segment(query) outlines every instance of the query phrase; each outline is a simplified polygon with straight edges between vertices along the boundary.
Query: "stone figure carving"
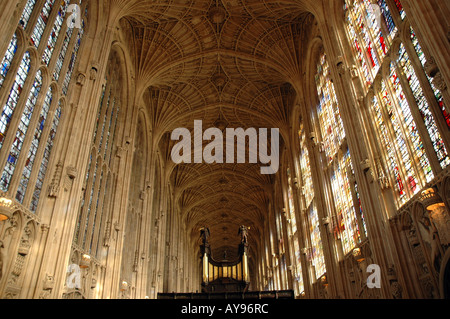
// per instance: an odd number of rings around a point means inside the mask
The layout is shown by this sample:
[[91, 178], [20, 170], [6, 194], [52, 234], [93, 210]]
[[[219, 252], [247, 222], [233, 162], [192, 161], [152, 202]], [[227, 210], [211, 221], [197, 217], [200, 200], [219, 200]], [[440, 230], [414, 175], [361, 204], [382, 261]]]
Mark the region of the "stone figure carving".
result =
[[210, 233], [209, 228], [205, 226], [206, 227], [204, 227], [200, 229], [201, 233], [201, 237], [203, 238], [203, 242], [204, 244], [208, 243], [208, 239], [210, 235]]
[[238, 233], [241, 237], [241, 243], [245, 243], [244, 244], [248, 242], [248, 228], [246, 226], [242, 225], [241, 225], [239, 229]]
[[441, 255], [440, 248], [440, 244], [438, 232], [436, 228], [429, 218], [423, 216], [420, 222], [428, 232], [429, 233], [429, 237], [431, 248], [431, 263], [434, 268], [438, 271], [440, 264], [440, 259]]

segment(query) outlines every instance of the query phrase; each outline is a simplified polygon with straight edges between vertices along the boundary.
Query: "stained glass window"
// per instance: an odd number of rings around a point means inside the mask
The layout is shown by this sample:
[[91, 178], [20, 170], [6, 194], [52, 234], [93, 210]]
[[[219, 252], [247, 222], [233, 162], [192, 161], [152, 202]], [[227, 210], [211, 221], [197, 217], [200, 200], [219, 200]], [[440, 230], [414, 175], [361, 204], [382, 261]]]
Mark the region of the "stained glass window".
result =
[[15, 138], [11, 147], [7, 162], [1, 177], [0, 186], [2, 190], [7, 191], [12, 177], [16, 167], [27, 132], [31, 119], [35, 109], [36, 104], [42, 85], [42, 73], [40, 69], [36, 75], [34, 83], [32, 87], [19, 123], [19, 126], [16, 132]]
[[14, 57], [17, 50], [17, 44], [18, 46], [17, 40], [17, 36], [15, 33], [9, 45], [5, 55], [0, 65], [0, 88], [1, 88], [9, 70], [12, 61]]
[[297, 226], [295, 213], [294, 198], [293, 192], [291, 184], [292, 183], [290, 170], [288, 169], [288, 192], [289, 212], [289, 218], [291, 226], [292, 233], [293, 235], [295, 234], [297, 230]]
[[60, 101], [54, 115], [51, 128], [49, 133], [44, 152], [37, 179], [36, 184], [34, 189], [30, 206], [30, 211], [35, 212], [36, 211], [45, 176], [47, 171], [49, 161], [52, 149], [53, 148], [56, 135], [61, 118], [62, 114], [62, 105]]
[[[425, 72], [424, 72], [428, 80], [433, 91], [447, 125], [450, 129], [450, 113], [447, 111], [441, 91], [435, 86], [430, 76]], [[424, 67], [427, 62], [426, 56], [425, 55], [420, 44], [414, 31], [412, 27], [410, 29], [411, 36], [411, 40], [416, 52], [423, 67]]]
[[47, 0], [45, 3], [39, 16], [31, 36], [31, 40], [33, 44], [37, 47], [39, 46], [41, 39], [43, 33], [47, 25], [48, 19], [55, 0]]
[[29, 52], [26, 52], [24, 55], [18, 70], [15, 81], [13, 84], [7, 101], [3, 108], [0, 120], [0, 149], [2, 148], [5, 136], [6, 136], [15, 108], [16, 107], [31, 66], [31, 60]]
[[116, 88], [120, 73], [116, 58], [113, 56], [108, 64], [109, 66], [104, 87], [100, 98], [96, 125], [94, 129], [94, 136], [86, 174], [84, 192], [78, 217], [77, 226], [75, 232], [74, 241], [88, 253], [94, 255], [98, 254], [100, 250], [99, 240], [101, 228], [104, 223], [107, 206], [108, 199], [111, 194], [110, 176], [111, 166], [113, 163], [112, 148], [114, 144], [119, 117], [120, 108], [121, 90]]
[[[400, 188], [400, 195], [404, 194], [406, 186], [413, 193], [419, 190], [417, 186], [418, 180], [413, 164], [407, 142], [409, 137], [404, 135], [404, 127], [402, 121], [403, 114], [399, 113], [388, 92], [384, 81], [382, 81], [382, 103], [385, 108], [391, 125], [392, 125], [393, 137], [396, 143], [396, 151], [403, 165], [396, 170], [400, 171], [404, 171], [404, 179], [398, 181]], [[412, 122], [411, 119], [408, 119], [410, 128], [412, 131], [412, 135], [417, 141], [418, 135]], [[408, 116], [409, 112], [405, 111]]]
[[[422, 88], [407, 53], [403, 43], [400, 47], [398, 60], [402, 68], [410, 87], [430, 137], [433, 144], [434, 151], [435, 151], [442, 168], [445, 168], [450, 162], [445, 145], [429, 107], [428, 102], [424, 95]], [[431, 181], [433, 174], [429, 174], [432, 168], [428, 168], [427, 175], [427, 182]]]
[[317, 108], [317, 115], [319, 119], [319, 124], [327, 160], [327, 164], [331, 170], [331, 183], [338, 224], [335, 230], [337, 236], [341, 238], [344, 251], [347, 254], [361, 240], [352, 193], [355, 186], [350, 184], [348, 173], [351, 168], [350, 153], [348, 147], [343, 155], [339, 155], [345, 135], [342, 120], [340, 116], [339, 105], [334, 91], [334, 87], [329, 77], [329, 72], [324, 72], [328, 67], [326, 60], [326, 55], [323, 53], [319, 60], [316, 77], [316, 84], [320, 102]]
[[[398, 31], [385, 0], [378, 0], [376, 4], [369, 0], [356, 0], [346, 7], [347, 13], [347, 26], [348, 34], [360, 64], [361, 71], [364, 76], [365, 83], [367, 87], [371, 85], [380, 68], [383, 61], [389, 50], [393, 39]], [[383, 34], [382, 29], [383, 19], [387, 27], [388, 34]]]
[[402, 20], [404, 20], [406, 18], [406, 14], [403, 8], [403, 5], [402, 5], [400, 0], [394, 0], [395, 4], [400, 15]]
[[305, 198], [305, 204], [308, 208], [314, 197], [314, 189], [311, 172], [310, 163], [309, 153], [306, 144], [306, 135], [304, 129], [303, 123], [301, 123], [299, 132], [300, 146], [300, 165], [302, 177], [302, 187]]
[[73, 50], [66, 75], [64, 79], [63, 85], [62, 88], [63, 94], [67, 94], [67, 92], [74, 69], [76, 60], [77, 58], [79, 47], [80, 49], [82, 39], [84, 34], [85, 22], [86, 21], [82, 20], [82, 26], [79, 30], [76, 40], [75, 46]]
[[18, 189], [16, 195], [16, 199], [22, 204], [28, 184], [31, 174], [33, 166], [39, 146], [40, 141], [43, 131], [52, 100], [53, 96], [53, 91], [51, 86], [46, 95], [36, 128], [27, 157], [27, 158]]
[[292, 178], [291, 174], [290, 169], [287, 170], [288, 182], [288, 202], [289, 206], [288, 229], [289, 235], [292, 239], [292, 245], [294, 254], [293, 259], [294, 265], [296, 265], [297, 271], [301, 271], [301, 255], [297, 229], [297, 221], [295, 213], [294, 198], [292, 187]]
[[322, 243], [319, 226], [319, 221], [317, 209], [314, 202], [309, 209], [309, 224], [311, 239], [311, 243], [312, 245], [311, 250], [311, 254], [312, 264], [314, 265], [315, 269], [316, 278], [320, 278], [324, 274], [326, 270]]
[[384, 18], [387, 28], [389, 33], [388, 34], [389, 41], [390, 41], [394, 38], [398, 31], [392, 16], [389, 8], [385, 0], [378, 0], [378, 5], [380, 9], [382, 18]]
[[361, 234], [359, 229], [353, 201], [351, 186], [347, 173], [350, 168], [350, 154], [348, 148], [341, 158], [338, 158], [334, 164], [334, 168], [332, 173], [331, 182], [337, 217], [337, 235], [341, 240], [344, 253], [349, 253], [357, 244], [361, 242]]
[[[69, 83], [73, 73], [87, 17], [87, 9], [85, 5], [85, 18], [81, 29], [68, 27], [64, 34], [64, 41], [58, 41], [67, 19], [66, 14], [70, 1], [43, 0], [39, 1], [28, 0], [25, 4], [19, 23], [23, 28], [27, 28], [25, 43], [19, 43], [17, 34], [13, 34], [0, 66], [0, 87], [4, 85], [6, 77], [14, 71], [15, 77], [1, 114], [0, 121], [0, 150], [7, 153], [2, 155], [7, 156], [0, 182], [0, 190], [9, 190], [14, 194], [17, 202], [29, 207], [32, 212], [36, 211], [55, 140], [56, 135], [62, 112], [62, 100], [59, 100], [56, 110], [52, 110], [52, 101], [57, 96], [68, 94]], [[12, 62], [18, 49], [30, 43], [43, 52], [40, 61], [32, 61], [30, 53], [26, 51], [18, 65]], [[50, 87], [49, 81], [44, 81], [43, 74], [58, 75], [54, 78], [57, 82], [60, 73], [66, 71], [61, 92], [54, 92], [55, 87]], [[41, 68], [31, 74], [33, 62], [42, 64]], [[48, 69], [51, 59], [55, 55], [55, 69]], [[10, 129], [16, 132], [14, 136], [9, 131]], [[17, 189], [10, 189], [13, 184]], [[13, 64], [17, 69], [11, 70]], [[26, 92], [22, 92], [25, 88], [29, 88]], [[10, 128], [12, 122], [16, 126]], [[21, 113], [16, 112], [20, 107]], [[80, 6], [82, 1], [77, 1]]]
[[74, 28], [67, 28], [67, 29], [64, 40], [63, 41], [62, 47], [58, 56], [58, 57], [53, 74], [53, 78], [57, 81], [59, 80], [61, 70], [62, 70], [63, 65], [69, 46], [70, 40], [72, 36]]
[[345, 136], [342, 120], [341, 119], [334, 86], [330, 79], [330, 72], [328, 63], [325, 54], [323, 54], [318, 65], [315, 79], [319, 100], [319, 105], [317, 111], [324, 146], [328, 161], [331, 161], [339, 146]]
[[47, 47], [46, 45], [42, 59], [42, 60], [44, 64], [48, 65], [53, 54], [53, 51], [60, 33], [69, 3], [68, 1], [62, 1], [61, 5], [58, 12], [56, 19], [47, 42]]
[[[405, 184], [401, 174], [397, 156], [396, 149], [400, 149], [399, 145], [395, 143], [401, 143], [400, 145], [404, 147], [404, 141], [399, 137], [391, 139], [389, 130], [385, 123], [384, 116], [383, 116], [381, 107], [376, 96], [373, 97], [372, 104], [372, 109], [375, 115], [376, 120], [374, 122], [376, 124], [378, 135], [382, 144], [382, 146], [386, 153], [386, 160], [388, 167], [388, 171], [393, 174], [395, 189], [401, 202], [405, 202], [406, 193], [404, 190], [404, 186]], [[390, 104], [390, 101], [386, 95], [384, 103]], [[386, 110], [389, 112], [392, 108], [386, 106]], [[406, 164], [402, 161], [402, 167]], [[409, 168], [411, 166], [408, 161]], [[401, 160], [404, 158], [402, 157], [399, 159]], [[384, 94], [388, 94], [385, 91]], [[409, 160], [409, 156], [407, 159]]]
[[25, 6], [21, 17], [20, 22], [23, 28], [26, 28], [28, 24], [29, 20], [36, 3], [36, 0], [28, 0]]
[[[415, 123], [407, 100], [399, 79], [394, 63], [391, 63], [390, 68], [390, 79], [399, 104], [401, 113], [400, 114], [402, 123], [405, 127], [408, 137], [412, 143], [414, 152], [415, 160], [419, 162], [427, 181], [431, 181], [434, 177], [431, 166], [427, 157], [424, 145], [418, 131], [416, 123]], [[410, 188], [414, 193], [420, 191], [416, 186], [417, 181], [410, 181]]]

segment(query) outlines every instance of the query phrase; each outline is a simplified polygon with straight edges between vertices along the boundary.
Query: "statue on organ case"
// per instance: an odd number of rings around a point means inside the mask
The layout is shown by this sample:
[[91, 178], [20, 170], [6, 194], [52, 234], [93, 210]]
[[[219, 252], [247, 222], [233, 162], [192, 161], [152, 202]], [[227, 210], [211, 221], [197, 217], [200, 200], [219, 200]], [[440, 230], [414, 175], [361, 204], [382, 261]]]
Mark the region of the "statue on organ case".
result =
[[248, 234], [248, 228], [246, 226], [242, 225], [239, 229], [238, 234], [240, 234], [241, 238], [241, 243], [245, 244], [246, 242], [247, 244]]

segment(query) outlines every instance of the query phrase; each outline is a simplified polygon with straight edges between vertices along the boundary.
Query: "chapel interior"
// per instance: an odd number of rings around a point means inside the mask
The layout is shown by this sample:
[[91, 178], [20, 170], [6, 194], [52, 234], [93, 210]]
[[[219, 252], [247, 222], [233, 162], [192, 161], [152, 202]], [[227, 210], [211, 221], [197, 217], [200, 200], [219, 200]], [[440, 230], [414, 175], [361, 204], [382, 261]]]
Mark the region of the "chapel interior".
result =
[[[324, 299], [450, 299], [450, 1], [435, 0], [9, 0], [0, 3], [0, 299], [166, 299], [228, 293], [270, 298]], [[245, 133], [241, 143], [224, 145], [222, 136], [234, 129]], [[262, 173], [265, 150], [278, 165], [270, 174]], [[189, 132], [181, 150], [175, 131]], [[216, 160], [196, 160], [199, 150]], [[235, 149], [235, 161], [219, 160]], [[256, 131], [259, 145], [250, 136]], [[183, 161], [174, 160], [174, 155], [183, 155]], [[246, 155], [238, 159], [240, 146]], [[195, 123], [203, 124], [199, 134]]]

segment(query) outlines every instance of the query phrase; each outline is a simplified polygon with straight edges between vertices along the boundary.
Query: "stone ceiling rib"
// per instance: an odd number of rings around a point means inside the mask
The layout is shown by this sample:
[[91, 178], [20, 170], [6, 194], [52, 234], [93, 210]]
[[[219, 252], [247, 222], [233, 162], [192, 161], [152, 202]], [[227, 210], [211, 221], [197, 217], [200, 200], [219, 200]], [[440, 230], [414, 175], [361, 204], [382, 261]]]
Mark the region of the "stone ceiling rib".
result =
[[217, 254], [237, 244], [237, 229], [240, 223], [251, 224], [255, 234], [263, 234], [264, 220], [270, 205], [272, 176], [260, 175], [260, 164], [188, 164], [176, 165], [170, 162], [170, 149], [175, 142], [170, 140], [170, 132], [179, 126], [193, 130], [194, 120], [202, 120], [205, 128], [213, 126], [220, 113], [231, 128], [280, 128], [280, 135], [289, 125], [290, 115], [297, 95], [291, 84], [301, 72], [302, 52], [304, 39], [308, 39], [313, 20], [305, 6], [311, 5], [310, 1], [284, 0], [280, 1], [262, 0], [137, 0], [123, 1], [115, 0], [120, 29], [122, 39], [127, 39], [137, 85], [137, 95], [141, 96], [151, 122], [151, 127], [160, 147], [164, 150], [175, 196], [174, 201], [194, 238], [198, 235], [197, 228], [207, 225], [211, 229], [212, 248]]

